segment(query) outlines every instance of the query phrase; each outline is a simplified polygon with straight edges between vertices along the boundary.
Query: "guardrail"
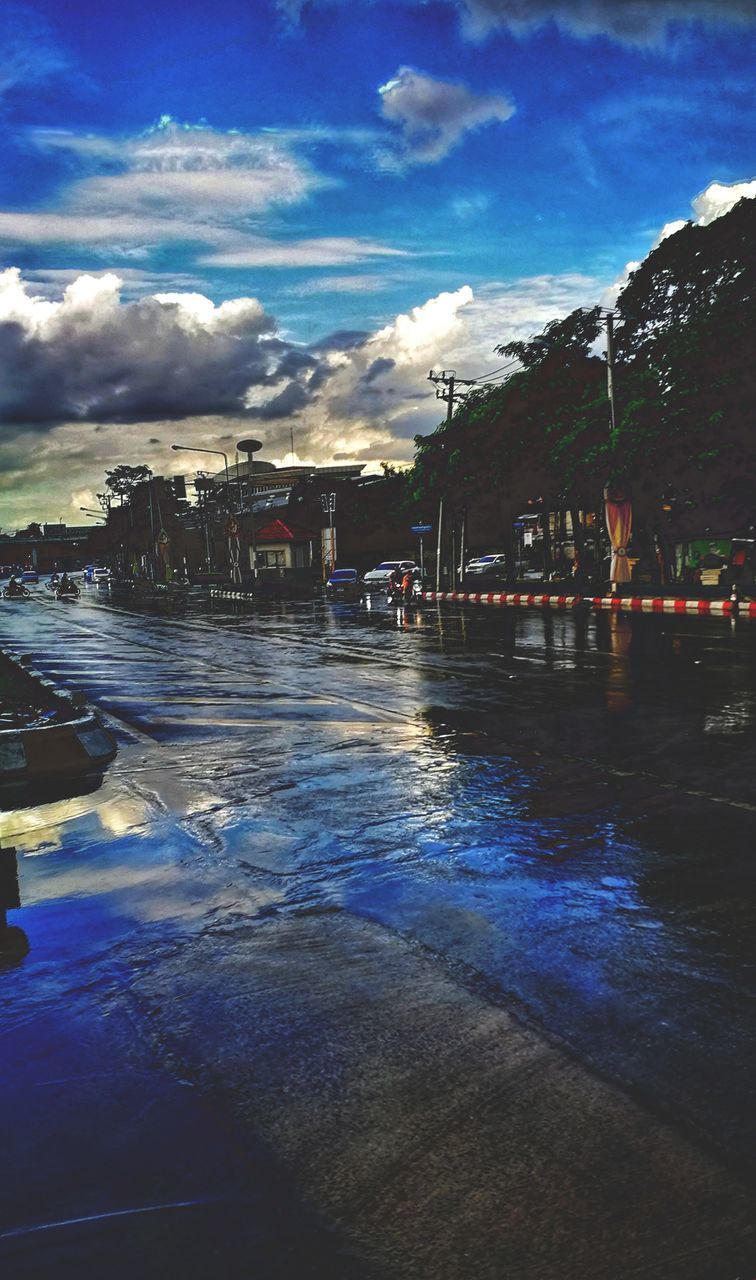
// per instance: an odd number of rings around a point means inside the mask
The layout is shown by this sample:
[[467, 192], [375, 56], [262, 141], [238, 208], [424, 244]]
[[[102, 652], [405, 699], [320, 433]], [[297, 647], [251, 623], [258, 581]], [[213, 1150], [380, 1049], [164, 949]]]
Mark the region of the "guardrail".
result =
[[756, 618], [756, 602], [741, 602], [731, 599], [686, 599], [638, 596], [627, 597], [615, 596], [590, 596], [543, 593], [505, 592], [490, 592], [431, 591], [422, 593], [422, 600], [430, 602], [445, 601], [533, 608], [552, 608], [565, 610], [584, 607], [615, 612], [623, 611], [695, 616], [738, 616]]

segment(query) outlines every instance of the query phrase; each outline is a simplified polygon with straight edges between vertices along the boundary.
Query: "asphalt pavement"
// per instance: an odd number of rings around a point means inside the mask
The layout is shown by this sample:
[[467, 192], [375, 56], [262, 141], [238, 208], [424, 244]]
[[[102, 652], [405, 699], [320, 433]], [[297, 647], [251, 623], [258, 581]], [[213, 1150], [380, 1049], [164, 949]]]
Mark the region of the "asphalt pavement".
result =
[[755, 622], [691, 618], [557, 616], [446, 606], [401, 611], [307, 600], [208, 610], [205, 599], [147, 608], [93, 589], [74, 605], [44, 599], [2, 605], [0, 644], [32, 654], [35, 667], [93, 700], [120, 738], [120, 755], [101, 786], [79, 795], [48, 794], [0, 817], [0, 841], [17, 847], [29, 956], [0, 972], [4, 1096], [14, 1182], [0, 1221], [0, 1253], [19, 1275], [203, 1274], [428, 1278], [652, 1277], [733, 1280], [753, 1269], [754, 1101]]

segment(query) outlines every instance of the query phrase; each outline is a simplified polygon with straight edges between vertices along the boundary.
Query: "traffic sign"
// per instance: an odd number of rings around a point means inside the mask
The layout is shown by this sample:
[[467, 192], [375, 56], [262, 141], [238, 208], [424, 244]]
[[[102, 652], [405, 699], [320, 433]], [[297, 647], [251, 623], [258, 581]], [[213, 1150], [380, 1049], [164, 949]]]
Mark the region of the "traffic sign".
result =
[[433, 526], [430, 524], [420, 524], [412, 526], [410, 531], [415, 534], [426, 534], [432, 532]]

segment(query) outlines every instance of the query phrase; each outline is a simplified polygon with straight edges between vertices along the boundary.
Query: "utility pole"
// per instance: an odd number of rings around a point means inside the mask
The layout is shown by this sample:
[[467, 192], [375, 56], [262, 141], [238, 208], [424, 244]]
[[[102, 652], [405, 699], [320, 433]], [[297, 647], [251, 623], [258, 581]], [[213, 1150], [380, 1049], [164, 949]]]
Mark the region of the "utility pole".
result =
[[607, 391], [610, 415], [610, 440], [614, 444], [616, 426], [614, 392], [614, 313], [608, 309], [604, 314], [606, 331]]
[[[460, 394], [455, 388], [460, 385], [473, 386], [477, 380], [465, 380], [457, 378], [456, 370], [444, 370], [439, 373], [431, 369], [427, 379], [436, 385], [436, 398], [447, 402], [446, 424], [450, 423], [453, 416], [455, 396]], [[440, 591], [443, 534], [444, 492], [442, 483], [439, 499], [437, 538], [436, 591]], [[440, 384], [446, 390], [439, 390]]]

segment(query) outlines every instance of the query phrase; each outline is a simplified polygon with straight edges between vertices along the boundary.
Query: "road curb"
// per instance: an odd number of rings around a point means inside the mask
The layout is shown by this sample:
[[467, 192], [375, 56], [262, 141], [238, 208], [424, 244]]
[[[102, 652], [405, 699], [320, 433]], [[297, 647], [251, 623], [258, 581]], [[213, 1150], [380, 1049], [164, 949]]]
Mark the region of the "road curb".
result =
[[[36, 727], [0, 730], [0, 782], [20, 782], [69, 776], [98, 771], [111, 762], [117, 753], [117, 743], [92, 709], [87, 708], [70, 720]], [[10, 651], [0, 648], [0, 654], [35, 682], [64, 712], [75, 713], [80, 696], [57, 687], [54, 683]]]
[[585, 607], [599, 611], [618, 612], [622, 611], [658, 613], [694, 616], [738, 616], [756, 618], [756, 602], [738, 603], [729, 599], [717, 600], [685, 599], [658, 597], [589, 596], [539, 593], [475, 592], [446, 591], [442, 592], [423, 592], [422, 599], [428, 602], [458, 602], [491, 605], [504, 605], [529, 608], [553, 608], [563, 610]]

